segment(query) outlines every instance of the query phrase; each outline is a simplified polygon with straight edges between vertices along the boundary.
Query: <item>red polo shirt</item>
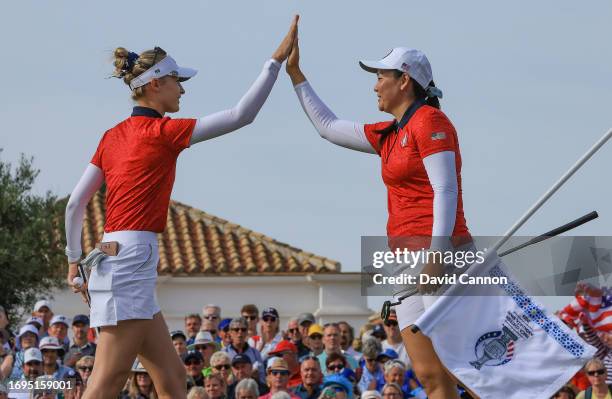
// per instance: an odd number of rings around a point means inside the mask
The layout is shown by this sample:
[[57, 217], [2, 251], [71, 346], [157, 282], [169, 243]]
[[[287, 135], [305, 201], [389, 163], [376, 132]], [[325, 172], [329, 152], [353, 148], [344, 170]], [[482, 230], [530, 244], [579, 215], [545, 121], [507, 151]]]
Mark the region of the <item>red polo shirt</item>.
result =
[[133, 115], [106, 132], [100, 142], [91, 162], [103, 171], [106, 184], [106, 217], [105, 232], [132, 230], [161, 232], [165, 229], [170, 196], [175, 178], [176, 160], [181, 151], [189, 146], [190, 140], [195, 125], [196, 119], [173, 119], [161, 116], [151, 109], [136, 107]]
[[[454, 151], [458, 188], [457, 210], [453, 236], [469, 236], [463, 211], [461, 180], [461, 159], [457, 134], [451, 122], [441, 110], [424, 104], [408, 117], [408, 122], [402, 120], [391, 133], [387, 134], [383, 140], [377, 131], [394, 126], [395, 121], [366, 124], [364, 128], [368, 141], [380, 156], [382, 163], [382, 178], [387, 188], [388, 212], [387, 235], [391, 237], [412, 237], [416, 236], [431, 237], [433, 222], [433, 202], [434, 194], [423, 163], [422, 159], [437, 152]], [[424, 247], [430, 246], [428, 238]]]

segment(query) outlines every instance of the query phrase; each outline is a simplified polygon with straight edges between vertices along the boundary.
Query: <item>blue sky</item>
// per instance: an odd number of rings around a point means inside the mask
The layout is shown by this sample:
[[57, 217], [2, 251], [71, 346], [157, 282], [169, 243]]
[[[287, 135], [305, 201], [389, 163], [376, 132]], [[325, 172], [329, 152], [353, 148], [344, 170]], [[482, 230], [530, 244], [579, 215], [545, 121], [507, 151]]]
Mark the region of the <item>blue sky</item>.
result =
[[[474, 235], [501, 235], [552, 183], [612, 125], [609, 107], [612, 94], [610, 50], [612, 4], [594, 0], [587, 5], [569, 1], [455, 2], [254, 1], [114, 2], [39, 2], [25, 1], [5, 3], [0, 20], [4, 56], [0, 68], [3, 77], [1, 117], [6, 125], [0, 133], [1, 160], [15, 162], [21, 152], [35, 157], [35, 165], [42, 170], [35, 190], [68, 195], [92, 155], [102, 133], [130, 114], [129, 90], [119, 80], [110, 79], [112, 50], [119, 45], [138, 52], [159, 45], [180, 63], [200, 69], [199, 76], [186, 83], [180, 117], [198, 117], [234, 105], [254, 79], [287, 30], [292, 14], [301, 14], [300, 39], [303, 70], [323, 100], [343, 119], [370, 122], [391, 119], [377, 110], [373, 76], [359, 69], [357, 60], [382, 57], [394, 46], [416, 47], [426, 52], [432, 64], [436, 83], [444, 92], [443, 108], [458, 130], [463, 160], [464, 206], [469, 227]], [[359, 270], [359, 244], [361, 235], [385, 235], [386, 199], [378, 158], [337, 147], [320, 138], [303, 114], [286, 74], [282, 72], [270, 97], [253, 124], [234, 133], [192, 147], [180, 156], [173, 198], [298, 247], [341, 261], [346, 272]], [[609, 235], [612, 218], [612, 186], [609, 179], [612, 151], [609, 143], [518, 233], [535, 235], [595, 209], [602, 217], [573, 232], [582, 235]]]

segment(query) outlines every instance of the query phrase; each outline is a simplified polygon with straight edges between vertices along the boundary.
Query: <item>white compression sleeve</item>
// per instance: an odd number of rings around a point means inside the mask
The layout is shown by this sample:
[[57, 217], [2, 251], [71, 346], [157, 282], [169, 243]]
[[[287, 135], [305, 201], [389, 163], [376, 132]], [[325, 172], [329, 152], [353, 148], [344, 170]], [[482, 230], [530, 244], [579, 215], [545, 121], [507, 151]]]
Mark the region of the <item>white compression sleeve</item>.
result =
[[206, 116], [198, 119], [194, 128], [190, 143], [192, 144], [211, 139], [238, 129], [251, 123], [254, 119], [265, 102], [273, 87], [278, 75], [281, 65], [278, 61], [271, 59], [264, 64], [263, 70], [249, 89], [240, 100], [235, 107]]
[[450, 243], [449, 238], [452, 234], [455, 225], [458, 195], [458, 186], [455, 162], [455, 153], [452, 151], [443, 151], [428, 156], [423, 159], [423, 163], [434, 192], [433, 211], [432, 243], [431, 249], [446, 249], [450, 247]]
[[67, 243], [66, 252], [69, 262], [75, 262], [79, 260], [82, 253], [81, 244], [82, 223], [87, 204], [97, 190], [101, 187], [104, 180], [104, 176], [102, 170], [96, 166], [90, 163], [83, 174], [70, 196], [66, 209], [65, 216], [65, 226]]
[[308, 117], [318, 132], [320, 136], [333, 143], [343, 147], [363, 152], [376, 154], [377, 153], [367, 139], [364, 130], [364, 125], [359, 123], [338, 119], [334, 113], [327, 107], [314, 91], [307, 80], [295, 86], [296, 93], [301, 104]]

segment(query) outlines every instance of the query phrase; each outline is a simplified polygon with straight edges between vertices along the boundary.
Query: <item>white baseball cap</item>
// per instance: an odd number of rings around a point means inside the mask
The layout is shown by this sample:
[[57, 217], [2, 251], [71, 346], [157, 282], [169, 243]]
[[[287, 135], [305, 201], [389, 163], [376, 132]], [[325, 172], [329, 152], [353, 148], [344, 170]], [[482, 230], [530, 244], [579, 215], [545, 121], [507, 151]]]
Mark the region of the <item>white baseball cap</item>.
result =
[[37, 348], [32, 347], [27, 349], [24, 354], [24, 363], [27, 363], [33, 360], [38, 360], [36, 361], [42, 362], [42, 355], [41, 351]]
[[196, 69], [180, 67], [172, 57], [167, 56], [150, 68], [140, 75], [132, 79], [129, 86], [131, 90], [135, 90], [137, 88], [145, 85], [154, 79], [158, 79], [168, 75], [177, 76], [180, 82], [187, 80], [197, 74], [197, 70]]
[[66, 316], [62, 315], [57, 315], [53, 317], [50, 322], [50, 325], [53, 325], [58, 323], [62, 323], [66, 325], [68, 327], [70, 327], [69, 319]]
[[433, 80], [432, 68], [425, 54], [419, 50], [402, 47], [395, 47], [387, 55], [380, 60], [375, 61], [363, 60], [358, 62], [361, 68], [372, 73], [376, 73], [380, 70], [398, 70], [407, 74], [418, 83], [427, 92], [428, 96], [433, 96], [442, 98], [442, 91], [435, 87], [429, 85]]
[[51, 309], [51, 307], [49, 301], [45, 300], [40, 300], [35, 303], [33, 311], [38, 312], [42, 307], [46, 307], [50, 309]]
[[55, 337], [50, 336], [46, 336], [40, 340], [39, 349], [42, 350], [48, 349], [55, 350], [63, 350], [64, 348], [59, 343], [58, 339]]

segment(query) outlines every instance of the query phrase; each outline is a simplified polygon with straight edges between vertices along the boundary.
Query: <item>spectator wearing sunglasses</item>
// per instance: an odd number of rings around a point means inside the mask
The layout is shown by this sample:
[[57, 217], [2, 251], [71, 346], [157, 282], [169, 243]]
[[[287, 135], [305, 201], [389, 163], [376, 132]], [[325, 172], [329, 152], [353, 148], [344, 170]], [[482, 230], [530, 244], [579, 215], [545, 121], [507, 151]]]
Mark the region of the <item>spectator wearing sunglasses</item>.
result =
[[326, 363], [326, 369], [328, 375], [341, 373], [348, 366], [347, 361], [344, 355], [337, 353], [332, 353], [327, 356]]
[[264, 363], [260, 352], [251, 346], [247, 340], [248, 325], [247, 320], [241, 317], [232, 319], [229, 326], [229, 332], [231, 340], [230, 344], [222, 349], [225, 352], [229, 355], [230, 361], [238, 354], [244, 354], [250, 358], [253, 368], [258, 371], [258, 377], [259, 381], [265, 381], [265, 374], [263, 366]]
[[240, 313], [243, 318], [247, 320], [248, 326], [248, 337], [256, 336], [258, 335], [257, 326], [259, 322], [259, 311], [258, 307], [254, 304], [245, 304], [241, 309]]
[[302, 334], [298, 318], [293, 318], [288, 322], [286, 334], [288, 340], [296, 346], [299, 359], [309, 354], [310, 350], [304, 343]]
[[[338, 324], [334, 323], [329, 323], [324, 325], [323, 336], [323, 341], [324, 349], [322, 353], [318, 355], [321, 366], [321, 368], [325, 370], [324, 373], [326, 376], [330, 374], [327, 370], [326, 365], [326, 358], [333, 353], [344, 354], [340, 345], [340, 336]], [[357, 368], [357, 361], [351, 357], [345, 357], [349, 367], [355, 371]]]
[[335, 399], [352, 399], [353, 395], [352, 393], [353, 387], [351, 383], [347, 378], [340, 374], [335, 374], [324, 377], [323, 389], [329, 387], [335, 390]]
[[363, 392], [371, 390], [375, 390], [380, 392], [385, 383], [384, 374], [382, 367], [378, 361], [378, 355], [380, 354], [382, 347], [376, 338], [368, 338], [363, 344], [362, 376], [359, 381], [358, 386], [359, 390]]
[[221, 320], [221, 308], [217, 305], [212, 304], [204, 305], [203, 312], [203, 321], [202, 325], [201, 330], [210, 332], [213, 337], [214, 337], [216, 342], [220, 343], [221, 339], [218, 335], [218, 327]]
[[80, 358], [76, 363], [76, 370], [79, 374], [83, 383], [85, 388], [90, 377], [92, 372], [95, 359], [94, 356], [87, 355]]
[[275, 308], [269, 307], [262, 311], [262, 315], [260, 323], [261, 335], [261, 339], [255, 346], [260, 352], [264, 363], [268, 358], [270, 353], [283, 338], [283, 336], [279, 328], [279, 316], [278, 312]]
[[227, 352], [222, 351], [218, 351], [213, 354], [210, 361], [212, 374], [219, 374], [223, 377], [226, 382], [226, 386], [231, 384], [234, 380], [231, 368], [231, 359]]
[[229, 327], [232, 319], [230, 318], [226, 318], [221, 320], [218, 326], [218, 332], [220, 340], [220, 347], [224, 347], [229, 345], [231, 342], [231, 337], [229, 331], [230, 331]]
[[317, 324], [312, 324], [308, 330], [308, 340], [307, 344], [313, 355], [317, 356], [321, 354], [324, 350], [323, 339], [323, 333], [324, 331], [321, 325]]
[[203, 371], [204, 367], [204, 363], [202, 355], [200, 352], [194, 350], [190, 350], [183, 355], [182, 358], [188, 380], [187, 386], [189, 390], [192, 386], [197, 386], [204, 387], [204, 376]]
[[404, 345], [399, 327], [395, 310], [391, 310], [388, 319], [384, 322], [383, 327], [387, 338], [382, 343], [383, 351], [390, 348], [398, 354], [398, 359], [402, 361], [408, 368], [411, 364]]
[[584, 368], [588, 379], [592, 386], [583, 391], [578, 394], [576, 399], [612, 399], [612, 385], [606, 384], [607, 371], [603, 362], [597, 358], [593, 358], [587, 362]]
[[252, 365], [251, 360], [247, 355], [239, 354], [232, 359], [231, 364], [232, 371], [234, 378], [234, 382], [228, 386], [228, 398], [234, 398], [238, 395], [240, 390], [238, 388], [240, 383], [245, 380], [249, 380], [256, 384], [257, 394], [252, 399], [256, 399], [260, 396], [269, 392], [269, 388], [260, 381], [252, 378], [254, 371]]
[[351, 356], [357, 363], [362, 356], [362, 354], [354, 349], [353, 345], [354, 337], [354, 329], [348, 322], [344, 321], [340, 321], [338, 324], [340, 336], [340, 345], [342, 349], [345, 356]]
[[267, 384], [270, 390], [267, 394], [259, 396], [259, 399], [270, 399], [276, 392], [285, 392], [289, 394], [292, 399], [301, 399], [290, 391], [288, 385], [290, 374], [289, 368], [286, 361], [284, 359], [277, 357], [272, 357], [268, 363], [267, 370]]
[[314, 356], [310, 355], [302, 359], [300, 367], [300, 374], [303, 381], [294, 389], [294, 393], [302, 399], [317, 399], [321, 393], [321, 385], [323, 381], [323, 376], [318, 359]]
[[204, 369], [203, 373], [205, 377], [212, 372], [210, 365], [210, 360], [212, 355], [219, 350], [218, 345], [214, 340], [212, 336], [209, 332], [205, 331], [200, 331], [196, 336], [192, 344], [187, 346], [187, 350], [194, 350], [199, 352], [202, 354], [204, 366], [203, 365]]
[[279, 357], [286, 361], [290, 374], [288, 385], [289, 388], [294, 388], [298, 386], [302, 381], [300, 373], [300, 365], [298, 359], [298, 355], [297, 348], [294, 344], [287, 340], [281, 340], [276, 346], [269, 354], [271, 356]]

